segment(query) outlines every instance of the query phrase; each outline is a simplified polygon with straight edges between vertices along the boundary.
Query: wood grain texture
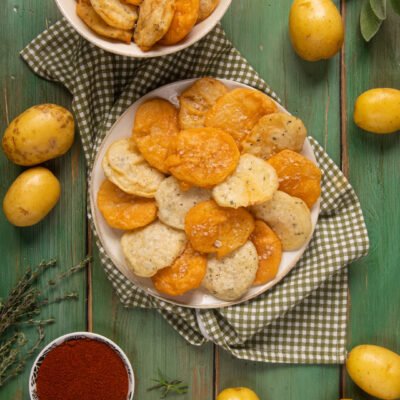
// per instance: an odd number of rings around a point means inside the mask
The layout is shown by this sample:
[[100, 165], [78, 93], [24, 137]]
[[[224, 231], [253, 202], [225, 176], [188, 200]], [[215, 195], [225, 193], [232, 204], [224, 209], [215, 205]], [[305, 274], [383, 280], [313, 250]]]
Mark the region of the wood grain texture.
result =
[[[33, 227], [25, 228], [13, 227], [6, 219], [1, 209], [0, 214], [0, 253], [2, 261], [0, 272], [0, 297], [5, 298], [17, 279], [28, 265], [34, 265], [42, 260], [54, 257], [58, 259], [57, 267], [45, 274], [41, 281], [42, 285], [55, 274], [59, 273], [84, 257], [86, 249], [85, 175], [83, 158], [81, 154], [79, 139], [76, 139], [72, 149], [64, 156], [43, 165], [50, 169], [61, 182], [61, 196], [57, 205], [43, 221]], [[17, 0], [4, 2], [0, 8], [0, 34], [1, 38], [0, 57], [0, 86], [1, 90], [0, 113], [0, 135], [4, 132], [8, 122], [29, 107], [38, 103], [51, 102], [70, 108], [70, 98], [66, 91], [61, 87], [43, 80], [34, 75], [18, 55], [18, 51], [46, 27], [46, 19], [56, 20], [59, 16], [52, 1], [43, 1], [39, 7], [37, 1], [26, 1]], [[56, 322], [45, 329], [45, 344], [62, 334], [78, 330], [84, 330], [86, 326], [86, 317], [85, 296], [86, 292], [85, 271], [78, 273], [46, 293], [50, 299], [71, 291], [78, 291], [79, 300], [50, 305], [44, 309], [43, 317], [55, 316]], [[33, 357], [21, 376], [0, 389], [0, 399], [15, 400], [29, 399], [28, 390], [28, 378]], [[2, 200], [9, 186], [25, 168], [13, 165], [0, 150], [0, 196]], [[32, 341], [36, 338], [35, 329], [27, 330]]]

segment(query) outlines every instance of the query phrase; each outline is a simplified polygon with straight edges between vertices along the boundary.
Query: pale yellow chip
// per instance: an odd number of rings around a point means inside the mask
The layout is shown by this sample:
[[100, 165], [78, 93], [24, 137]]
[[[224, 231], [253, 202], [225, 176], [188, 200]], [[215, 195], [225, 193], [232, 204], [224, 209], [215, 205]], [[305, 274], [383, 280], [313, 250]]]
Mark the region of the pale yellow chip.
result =
[[147, 51], [165, 35], [171, 25], [175, 11], [175, 0], [143, 0], [140, 6], [139, 18], [137, 24], [134, 34], [134, 41], [143, 51]]
[[129, 30], [133, 29], [138, 18], [138, 14], [137, 7], [129, 4], [125, 4], [119, 0], [90, 0], [91, 4], [98, 15], [110, 26], [120, 29]]
[[156, 169], [150, 166], [140, 153], [132, 139], [126, 138], [112, 143], [102, 161], [103, 170], [108, 179], [121, 189], [127, 193], [149, 198], [154, 196], [160, 184], [166, 177]]
[[187, 243], [187, 240], [184, 232], [172, 228], [159, 221], [156, 221], [151, 224], [143, 228], [126, 232], [121, 239], [121, 246], [128, 268], [136, 275], [142, 277], [150, 277], [156, 274], [157, 270], [170, 266], [174, 261], [184, 250]]
[[274, 193], [277, 191], [279, 184], [278, 178], [274, 168], [270, 166], [267, 162], [250, 154], [245, 154], [240, 157], [238, 165], [233, 174], [229, 176], [226, 180], [213, 188], [212, 195], [217, 204], [223, 207], [229, 207], [238, 208], [262, 203], [271, 199]]
[[251, 212], [258, 218], [266, 222], [281, 240], [283, 250], [288, 251], [295, 250], [301, 247], [309, 238], [312, 232], [312, 224], [310, 211], [305, 202], [299, 198], [293, 197], [281, 191], [277, 191], [274, 195], [272, 199], [267, 202], [252, 207]]
[[198, 80], [190, 87], [182, 93], [179, 99], [180, 103], [179, 120], [179, 125], [181, 129], [189, 129], [203, 127], [205, 124], [205, 117], [207, 112], [216, 102], [221, 96], [228, 92], [227, 87], [221, 82], [213, 78], [206, 77]]
[[251, 287], [255, 278], [258, 268], [258, 255], [255, 247], [251, 241], [247, 241], [244, 245], [240, 247], [233, 252], [218, 260], [215, 255], [209, 255], [207, 265], [207, 271], [201, 285], [217, 298], [228, 301], [236, 300], [244, 295]]
[[288, 149], [297, 152], [301, 152], [307, 133], [307, 131], [302, 121], [294, 116], [282, 113], [274, 113], [261, 117], [250, 133], [245, 139], [242, 144], [242, 153], [250, 153], [266, 160], [275, 154], [283, 150]]
[[220, 0], [200, 0], [200, 7], [199, 14], [197, 22], [198, 23], [206, 19], [214, 10], [218, 4]]
[[161, 221], [172, 227], [183, 230], [185, 229], [185, 217], [188, 211], [200, 202], [210, 200], [211, 196], [211, 191], [197, 187], [193, 187], [183, 192], [180, 187], [179, 182], [175, 177], [171, 176], [162, 182], [157, 191], [155, 197], [158, 208], [158, 216]]
[[76, 10], [77, 14], [83, 21], [88, 27], [98, 34], [105, 37], [122, 41], [126, 43], [130, 43], [132, 38], [133, 32], [128, 30], [124, 30], [112, 27], [106, 24], [104, 21], [95, 11], [88, 0], [80, 0], [76, 6]]

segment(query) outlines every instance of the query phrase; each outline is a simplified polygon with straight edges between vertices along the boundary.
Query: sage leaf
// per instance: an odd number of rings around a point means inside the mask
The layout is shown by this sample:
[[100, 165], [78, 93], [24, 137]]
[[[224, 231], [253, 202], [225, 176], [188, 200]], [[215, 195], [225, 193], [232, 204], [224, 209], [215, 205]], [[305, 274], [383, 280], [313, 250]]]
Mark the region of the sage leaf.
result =
[[393, 9], [396, 13], [400, 15], [400, 0], [391, 0], [391, 4]]
[[381, 20], [387, 19], [386, 18], [386, 0], [370, 0], [370, 5], [375, 15]]
[[382, 21], [375, 14], [371, 7], [369, 0], [364, 0], [361, 10], [360, 19], [360, 25], [361, 33], [365, 41], [369, 42], [375, 35], [378, 31], [382, 23]]

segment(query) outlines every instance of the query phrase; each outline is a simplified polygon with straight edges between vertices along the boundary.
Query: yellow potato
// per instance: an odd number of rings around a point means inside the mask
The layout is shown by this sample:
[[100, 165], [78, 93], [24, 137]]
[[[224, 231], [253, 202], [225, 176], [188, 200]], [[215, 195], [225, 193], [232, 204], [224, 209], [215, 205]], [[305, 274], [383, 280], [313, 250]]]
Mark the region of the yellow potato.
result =
[[400, 355], [380, 346], [370, 345], [359, 345], [351, 350], [346, 361], [346, 369], [353, 381], [362, 389], [371, 395], [381, 399], [391, 400], [400, 398]]
[[218, 395], [216, 400], [259, 400], [259, 397], [251, 389], [244, 387], [236, 387], [234, 388], [228, 388], [224, 390]]
[[74, 137], [74, 120], [72, 115], [69, 111], [62, 107], [54, 104], [40, 104], [32, 107], [28, 109], [12, 121], [6, 130], [2, 139], [2, 147], [5, 154], [11, 161], [19, 165], [28, 166], [36, 165], [66, 153], [73, 143]]
[[356, 125], [363, 129], [371, 132], [384, 134], [394, 132], [400, 129], [400, 90], [389, 88], [377, 88], [366, 91], [358, 97], [355, 103], [353, 118]]
[[60, 185], [58, 180], [48, 169], [41, 167], [36, 167], [27, 170], [17, 177], [17, 178], [10, 187], [5, 196], [3, 202], [3, 209], [6, 217], [11, 224], [18, 226], [30, 226], [35, 224], [42, 220], [50, 211], [54, 207], [58, 200], [60, 195]]
[[331, 0], [295, 0], [291, 6], [289, 20], [289, 32], [293, 47], [299, 56], [308, 61], [317, 61], [323, 59], [327, 59], [335, 55], [341, 49], [344, 39], [344, 30], [342, 18], [337, 8]]

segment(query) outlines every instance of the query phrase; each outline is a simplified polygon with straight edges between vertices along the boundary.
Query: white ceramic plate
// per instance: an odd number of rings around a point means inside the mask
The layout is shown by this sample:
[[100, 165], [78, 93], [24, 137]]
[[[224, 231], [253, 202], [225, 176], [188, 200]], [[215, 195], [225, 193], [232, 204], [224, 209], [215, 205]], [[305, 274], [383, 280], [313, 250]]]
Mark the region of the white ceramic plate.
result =
[[221, 0], [212, 14], [205, 20], [195, 26], [185, 39], [175, 45], [167, 46], [157, 45], [147, 52], [143, 52], [135, 43], [127, 44], [107, 39], [98, 35], [93, 31], [80, 19], [76, 13], [76, 0], [56, 0], [57, 7], [63, 15], [77, 32], [87, 40], [97, 46], [109, 52], [130, 57], [141, 58], [164, 56], [168, 54], [175, 53], [188, 47], [201, 39], [214, 28], [216, 24], [220, 21], [229, 7], [232, 0]]
[[[179, 108], [178, 96], [197, 79], [188, 79], [163, 86], [149, 93], [130, 106], [115, 123], [106, 136], [100, 147], [96, 157], [90, 179], [90, 193], [91, 211], [96, 229], [102, 244], [108, 255], [120, 271], [129, 279], [149, 294], [166, 301], [183, 306], [198, 308], [215, 308], [228, 306], [248, 300], [264, 292], [276, 284], [292, 269], [307, 247], [308, 241], [299, 250], [283, 252], [280, 266], [276, 277], [271, 281], [263, 285], [252, 287], [243, 297], [238, 300], [228, 302], [216, 298], [201, 288], [197, 289], [176, 297], [170, 296], [160, 293], [154, 288], [151, 279], [137, 277], [127, 268], [120, 244], [120, 239], [124, 232], [110, 227], [106, 222], [96, 205], [96, 199], [99, 188], [105, 177], [101, 165], [101, 161], [111, 143], [119, 139], [131, 136], [135, 114], [140, 105], [149, 100], [156, 97], [166, 99]], [[307, 138], [301, 154], [316, 163], [313, 151]], [[311, 210], [312, 225], [314, 230], [318, 218], [320, 206], [320, 198]], [[240, 87], [249, 87], [226, 79], [221, 81], [231, 90]], [[277, 104], [281, 112], [289, 113], [283, 107]]]

